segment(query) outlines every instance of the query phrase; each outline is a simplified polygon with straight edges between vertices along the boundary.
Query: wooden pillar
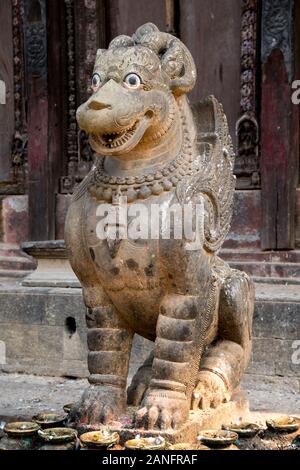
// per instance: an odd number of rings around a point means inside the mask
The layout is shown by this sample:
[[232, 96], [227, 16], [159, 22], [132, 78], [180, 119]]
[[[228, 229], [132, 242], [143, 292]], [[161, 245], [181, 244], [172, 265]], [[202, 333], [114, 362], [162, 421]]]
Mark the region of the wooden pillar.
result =
[[294, 21], [294, 0], [263, 0], [262, 5], [262, 86], [261, 119], [262, 133], [261, 144], [262, 214], [262, 235], [261, 244], [263, 250], [276, 249], [281, 250], [294, 248], [295, 244], [294, 228], [295, 224], [295, 202], [298, 171], [298, 154], [299, 150], [298, 141], [298, 109], [292, 102], [292, 82], [295, 78], [294, 61], [294, 39], [293, 35]]
[[12, 28], [12, 7], [11, 0], [2, 0], [0, 10], [0, 183], [9, 181], [11, 177], [11, 155], [14, 127], [14, 96], [13, 63], [13, 51]]
[[68, 107], [66, 105], [68, 84], [66, 82], [66, 64], [67, 60], [66, 53], [66, 23], [64, 3], [60, 0], [47, 0], [47, 31], [48, 43], [47, 52], [48, 88], [48, 166], [50, 199], [49, 210], [49, 233], [47, 239], [55, 238], [54, 234], [55, 208], [55, 201], [56, 195], [59, 191], [59, 184], [60, 178], [65, 172], [67, 165], [67, 159], [65, 153], [65, 137]]
[[[295, 5], [295, 14], [294, 12], [295, 22], [294, 30], [295, 46], [294, 54], [295, 60], [295, 76], [296, 80], [300, 80], [300, 2], [296, 0]], [[298, 136], [298, 159], [299, 171], [300, 169], [300, 104], [297, 108], [296, 125], [296, 132]], [[297, 183], [298, 189], [300, 185], [300, 173], [298, 170], [298, 179]]]
[[55, 197], [58, 190], [59, 177], [63, 172], [63, 148], [64, 114], [63, 97], [65, 69], [64, 64], [64, 43], [63, 39], [64, 29], [64, 18], [63, 3], [59, 0], [28, 0], [25, 4], [25, 19], [24, 23], [25, 35], [25, 51], [28, 105], [28, 185], [29, 207], [29, 240], [49, 240], [55, 238]]
[[51, 191], [49, 176], [48, 147], [48, 112], [47, 61], [47, 33], [46, 0], [28, 0], [25, 4], [25, 52], [28, 98], [28, 185], [29, 207], [29, 240], [45, 240], [51, 238], [53, 231], [51, 224], [51, 215], [53, 211], [53, 198]]

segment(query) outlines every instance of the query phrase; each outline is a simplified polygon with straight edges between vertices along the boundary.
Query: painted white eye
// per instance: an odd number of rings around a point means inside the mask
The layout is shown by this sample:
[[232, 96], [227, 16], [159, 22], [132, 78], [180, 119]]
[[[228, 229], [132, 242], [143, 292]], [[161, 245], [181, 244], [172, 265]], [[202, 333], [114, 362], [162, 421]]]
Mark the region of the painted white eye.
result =
[[141, 85], [141, 81], [140, 77], [136, 74], [135, 73], [131, 73], [127, 75], [124, 80], [125, 85], [129, 88], [135, 89], [139, 87]]
[[92, 78], [91, 87], [94, 93], [95, 92], [96, 92], [100, 86], [101, 82], [101, 79], [99, 74], [97, 73], [95, 73]]

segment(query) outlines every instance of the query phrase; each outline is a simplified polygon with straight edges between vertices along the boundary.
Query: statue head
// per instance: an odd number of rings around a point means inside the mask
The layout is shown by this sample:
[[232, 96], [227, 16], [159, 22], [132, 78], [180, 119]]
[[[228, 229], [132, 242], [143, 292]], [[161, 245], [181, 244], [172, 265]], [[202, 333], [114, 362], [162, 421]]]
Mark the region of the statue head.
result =
[[189, 51], [179, 39], [167, 33], [160, 32], [154, 24], [148, 23], [139, 28], [132, 37], [122, 35], [115, 38], [110, 44], [107, 50], [98, 49], [95, 63], [91, 86], [93, 92], [88, 101], [79, 107], [77, 113], [78, 126], [90, 135], [90, 144], [95, 151], [102, 155], [122, 155], [127, 153], [138, 146], [149, 145], [149, 142], [161, 140], [171, 127], [176, 115], [178, 98], [192, 89], [196, 80], [196, 67]]

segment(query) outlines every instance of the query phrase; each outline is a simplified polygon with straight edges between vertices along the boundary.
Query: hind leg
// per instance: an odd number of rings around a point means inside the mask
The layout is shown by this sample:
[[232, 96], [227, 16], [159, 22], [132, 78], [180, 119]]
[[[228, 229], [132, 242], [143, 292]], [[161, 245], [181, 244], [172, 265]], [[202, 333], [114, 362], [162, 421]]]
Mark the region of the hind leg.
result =
[[234, 390], [239, 384], [242, 376], [249, 362], [251, 351], [251, 336], [252, 320], [254, 304], [254, 292], [253, 283], [245, 273], [235, 270], [230, 270], [230, 274], [226, 278], [222, 286], [220, 294], [219, 313], [218, 334], [216, 340], [212, 343], [203, 356], [201, 361], [198, 379], [198, 383], [193, 393], [192, 408], [195, 409], [199, 407], [203, 409], [210, 407], [216, 407], [222, 402], [229, 400]]

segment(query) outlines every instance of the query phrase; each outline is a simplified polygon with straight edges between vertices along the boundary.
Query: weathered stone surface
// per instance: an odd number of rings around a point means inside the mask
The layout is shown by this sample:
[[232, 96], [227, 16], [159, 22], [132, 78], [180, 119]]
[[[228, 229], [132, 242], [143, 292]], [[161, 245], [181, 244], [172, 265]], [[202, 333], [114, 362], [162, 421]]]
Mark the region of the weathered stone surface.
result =
[[5, 243], [0, 242], [0, 277], [23, 277], [27, 273], [29, 274], [31, 270], [35, 269], [35, 264], [34, 260], [23, 252], [17, 244]]
[[272, 338], [291, 340], [299, 340], [300, 332], [300, 324], [299, 303], [285, 302], [257, 302], [254, 315], [254, 324], [253, 333], [255, 337]]
[[28, 238], [28, 198], [26, 195], [22, 196], [8, 196], [2, 199], [2, 213], [3, 235], [3, 242], [8, 243], [15, 244], [19, 244]]
[[[0, 366], [2, 370], [12, 372], [23, 372], [47, 375], [72, 375], [80, 377], [87, 375], [86, 352], [86, 332], [84, 326], [85, 308], [83, 304], [80, 289], [65, 289], [29, 288], [7, 284], [0, 287], [0, 340], [5, 342], [6, 348], [6, 363]], [[74, 319], [76, 331], [70, 331], [67, 321], [68, 317]]]
[[242, 249], [225, 249], [221, 251], [220, 256], [229, 263], [232, 268], [238, 269], [246, 272], [250, 275], [257, 281], [263, 283], [273, 283], [300, 284], [300, 250], [280, 251], [268, 251], [264, 252], [250, 249], [246, 250]]
[[70, 204], [71, 200], [71, 195], [67, 194], [57, 194], [56, 197], [56, 220], [55, 227], [56, 233], [55, 235], [57, 240], [63, 240], [64, 238], [65, 220], [68, 208]]
[[[0, 374], [0, 421], [31, 420], [32, 416], [40, 412], [46, 411], [62, 412], [63, 406], [68, 403], [73, 403], [80, 399], [83, 390], [88, 384], [87, 379], [70, 379], [63, 377], [52, 377], [38, 376], [27, 374], [15, 374]], [[267, 411], [274, 416], [274, 413], [286, 413], [296, 415], [300, 409], [300, 398], [299, 389], [294, 388], [293, 382], [298, 379], [275, 377], [266, 378], [262, 376], [252, 375], [246, 375], [243, 380], [243, 387], [247, 394], [250, 404], [251, 415], [250, 419], [256, 421], [263, 422], [266, 418], [266, 414], [254, 412], [256, 410], [262, 410]]]
[[[81, 289], [56, 289], [28, 288], [7, 284], [0, 286], [0, 340], [8, 342], [9, 358], [6, 365], [0, 368], [5, 370], [50, 375], [73, 375], [79, 377], [87, 376], [85, 309], [82, 299]], [[253, 353], [246, 372], [251, 376], [261, 376], [274, 381], [279, 375], [296, 380], [300, 380], [300, 365], [292, 364], [292, 355], [296, 349], [292, 347], [295, 341], [300, 341], [299, 319], [300, 315], [300, 301], [296, 302], [288, 286], [268, 286], [262, 287], [256, 284], [257, 298], [254, 317], [254, 326]], [[140, 365], [147, 358], [154, 344], [136, 335], [132, 349], [129, 376], [132, 377]], [[69, 316], [74, 318], [77, 326], [77, 334], [70, 337], [66, 329], [66, 320]], [[40, 351], [47, 356], [47, 361], [40, 359]], [[274, 328], [272, 324], [279, 321], [281, 326]], [[284, 318], [288, 306], [288, 318]], [[276, 296], [282, 300], [276, 302]], [[267, 299], [261, 303], [261, 298]], [[292, 329], [287, 324], [294, 325]]]
[[[77, 109], [77, 120], [80, 128], [89, 135], [89, 142], [97, 157], [91, 171], [74, 193], [67, 215], [65, 237], [71, 265], [81, 283], [87, 308], [89, 381], [91, 385], [71, 412], [70, 421], [76, 425], [83, 421], [91, 425], [99, 425], [124, 412], [126, 405], [126, 387], [133, 332], [155, 342], [153, 354], [135, 375], [128, 393], [128, 404], [140, 405], [135, 416], [135, 426], [150, 429], [177, 429], [190, 421], [189, 410], [215, 408], [228, 401], [239, 384], [249, 360], [251, 348], [251, 329], [254, 299], [253, 283], [245, 273], [233, 270], [216, 255], [229, 231], [235, 187], [233, 147], [222, 105], [212, 96], [191, 106], [186, 96], [196, 83], [196, 67], [190, 52], [178, 38], [162, 32], [151, 22], [139, 27], [132, 37], [121, 36], [114, 39], [106, 50], [97, 51], [91, 87], [93, 94]], [[98, 235], [105, 220], [104, 212], [124, 209], [124, 198], [130, 212], [139, 210], [143, 215], [139, 222], [139, 228], [156, 225], [158, 234], [130, 235], [136, 222], [127, 211], [124, 218], [106, 221], [105, 236]], [[195, 216], [189, 217], [191, 233], [184, 229], [178, 237], [178, 224], [171, 215], [177, 205], [187, 227], [186, 206], [193, 210]], [[161, 216], [153, 216], [153, 205], [159, 205]], [[121, 229], [123, 237], [115, 236]]]
[[[147, 430], [138, 428], [134, 429], [127, 429], [122, 426], [111, 424], [108, 426], [113, 430], [119, 432], [122, 444], [127, 440], [132, 439], [138, 434], [142, 437], [151, 437], [160, 436], [165, 438], [167, 442], [173, 444], [181, 442], [195, 442], [202, 430], [213, 429], [220, 429], [222, 426], [239, 420], [246, 421], [249, 416], [249, 412], [248, 401], [243, 393], [239, 392], [234, 394], [230, 402], [221, 404], [217, 409], [198, 410], [190, 412], [189, 420], [180, 428], [175, 430]], [[127, 410], [133, 415], [135, 411], [132, 409]]]
[[260, 248], [261, 215], [261, 198], [259, 190], [253, 190], [249, 191], [243, 190], [236, 190], [233, 209], [233, 213], [230, 231], [224, 243], [224, 249], [241, 249], [245, 250], [247, 249], [252, 250]]
[[43, 290], [35, 293], [25, 292], [21, 289], [15, 288], [9, 288], [8, 286], [4, 286], [0, 291], [0, 301], [1, 309], [0, 313], [1, 323], [18, 324], [30, 324], [28, 325], [42, 324], [44, 320], [46, 308], [46, 296], [47, 290]]

